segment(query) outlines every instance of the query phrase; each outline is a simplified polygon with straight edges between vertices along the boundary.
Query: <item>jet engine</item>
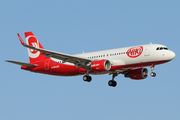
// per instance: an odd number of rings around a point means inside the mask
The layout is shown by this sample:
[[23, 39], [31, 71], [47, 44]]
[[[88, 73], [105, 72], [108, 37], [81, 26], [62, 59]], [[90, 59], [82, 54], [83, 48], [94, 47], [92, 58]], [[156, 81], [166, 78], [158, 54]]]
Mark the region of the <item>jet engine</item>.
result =
[[148, 72], [147, 68], [138, 68], [136, 69], [132, 69], [127, 73], [123, 76], [136, 80], [139, 80], [147, 78], [148, 74]]
[[111, 66], [111, 64], [109, 60], [101, 60], [97, 61], [94, 61], [91, 63], [91, 67], [92, 71], [106, 71], [110, 70]]

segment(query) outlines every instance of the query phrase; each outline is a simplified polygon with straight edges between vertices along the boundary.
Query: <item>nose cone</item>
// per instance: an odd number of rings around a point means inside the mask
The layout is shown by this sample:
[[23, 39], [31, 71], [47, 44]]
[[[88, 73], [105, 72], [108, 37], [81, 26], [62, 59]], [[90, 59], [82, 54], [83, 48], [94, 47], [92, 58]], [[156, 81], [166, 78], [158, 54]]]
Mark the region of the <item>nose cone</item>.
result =
[[169, 58], [171, 60], [173, 60], [175, 58], [176, 54], [172, 51], [170, 51]]

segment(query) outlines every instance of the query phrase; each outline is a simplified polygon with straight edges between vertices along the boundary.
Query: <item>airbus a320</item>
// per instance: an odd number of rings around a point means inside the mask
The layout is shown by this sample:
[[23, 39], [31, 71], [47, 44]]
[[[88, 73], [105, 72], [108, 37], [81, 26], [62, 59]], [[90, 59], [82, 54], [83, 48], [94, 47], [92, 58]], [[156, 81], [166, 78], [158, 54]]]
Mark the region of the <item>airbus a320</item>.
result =
[[167, 48], [166, 46], [159, 44], [151, 44], [153, 43], [148, 44], [122, 48], [106, 50], [94, 52], [85, 53], [72, 55], [62, 53], [48, 50], [44, 49], [40, 42], [36, 38], [32, 32], [25, 32], [26, 44], [19, 34], [17, 34], [22, 45], [28, 49], [29, 58], [30, 62], [28, 63], [19, 62], [10, 60], [5, 61], [16, 64], [21, 65], [21, 69], [33, 72], [52, 75], [61, 76], [71, 76], [84, 75], [83, 78], [84, 81], [89, 82], [92, 80], [91, 74], [93, 75], [108, 74], [112, 75], [112, 79], [108, 83], [109, 86], [114, 87], [117, 85], [117, 82], [113, 79], [120, 74], [122, 74], [126, 77], [135, 80], [141, 80], [147, 78], [148, 74], [148, 69], [143, 67], [149, 66], [151, 69], [151, 76], [154, 77], [156, 76], [154, 69], [155, 66], [161, 64], [171, 61], [175, 58], [175, 53]]

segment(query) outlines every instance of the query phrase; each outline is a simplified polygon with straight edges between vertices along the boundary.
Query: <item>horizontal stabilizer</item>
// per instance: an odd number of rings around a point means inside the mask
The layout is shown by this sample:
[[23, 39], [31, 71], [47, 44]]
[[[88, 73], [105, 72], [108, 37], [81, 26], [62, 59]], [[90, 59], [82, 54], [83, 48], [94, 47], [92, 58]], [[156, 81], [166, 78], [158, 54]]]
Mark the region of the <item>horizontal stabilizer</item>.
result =
[[8, 60], [6, 60], [6, 62], [14, 63], [14, 64], [26, 66], [31, 67], [39, 66], [37, 65], [26, 63], [20, 62]]

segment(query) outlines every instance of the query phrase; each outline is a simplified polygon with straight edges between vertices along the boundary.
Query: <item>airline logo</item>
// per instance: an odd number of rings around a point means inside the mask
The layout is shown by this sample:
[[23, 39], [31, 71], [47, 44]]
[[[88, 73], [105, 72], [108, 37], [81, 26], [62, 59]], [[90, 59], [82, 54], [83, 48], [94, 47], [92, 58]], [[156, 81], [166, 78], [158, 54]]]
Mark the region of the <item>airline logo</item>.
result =
[[[31, 42], [28, 44], [34, 47], [39, 48], [37, 43], [35, 42]], [[36, 54], [38, 51], [31, 49], [30, 48], [31, 53]]]
[[143, 51], [143, 46], [136, 46], [138, 47], [133, 47], [128, 50], [127, 52], [127, 56], [129, 56], [131, 58], [135, 58], [141, 55]]
[[[34, 37], [36, 36], [31, 35], [29, 36], [27, 36], [26, 39], [27, 44], [36, 48], [39, 48], [39, 41]], [[29, 57], [33, 58], [37, 58], [40, 54], [40, 51], [38, 51], [31, 49], [28, 48]]]

